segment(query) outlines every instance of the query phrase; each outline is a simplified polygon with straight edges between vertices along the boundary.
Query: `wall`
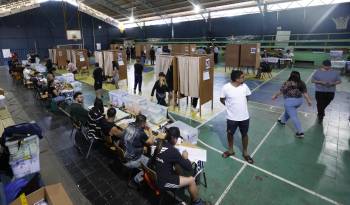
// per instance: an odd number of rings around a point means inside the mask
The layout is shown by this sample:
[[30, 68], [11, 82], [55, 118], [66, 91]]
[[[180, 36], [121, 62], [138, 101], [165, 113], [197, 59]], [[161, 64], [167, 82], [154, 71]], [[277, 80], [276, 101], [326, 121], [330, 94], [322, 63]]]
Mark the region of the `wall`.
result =
[[[10, 16], [0, 18], [0, 49], [9, 48], [13, 51], [17, 52], [20, 58], [24, 59], [27, 53], [36, 49], [40, 57], [43, 58], [48, 56], [48, 49], [60, 44], [71, 44], [82, 43], [82, 41], [77, 41], [67, 40], [64, 27], [63, 7], [61, 2], [48, 2], [43, 4], [38, 8]], [[96, 43], [102, 43], [102, 49], [108, 49], [110, 42], [114, 39], [119, 38], [120, 34], [119, 29], [116, 28], [84, 13], [80, 13], [81, 22], [84, 40], [84, 47], [90, 50], [94, 50], [93, 29], [94, 27]], [[68, 4], [65, 7], [67, 29], [78, 29], [78, 15], [77, 8]], [[0, 54], [0, 65], [8, 60], [2, 58], [2, 54]], [[103, 27], [100, 29], [97, 27], [99, 26]]]
[[[211, 32], [209, 29], [209, 23], [203, 20], [178, 23], [174, 24], [174, 38], [215, 37], [224, 37], [242, 35], [252, 35], [275, 34], [277, 26], [281, 26], [283, 30], [291, 30], [292, 34], [309, 33], [327, 33], [350, 32], [350, 26], [345, 30], [336, 30], [332, 17], [345, 16], [349, 15], [350, 7], [350, 3], [336, 5], [301, 8], [276, 12], [271, 12], [267, 13], [263, 16], [260, 14], [253, 14], [241, 16], [211, 19]], [[43, 4], [38, 8], [21, 13], [5, 17], [0, 18], [0, 49], [7, 48], [17, 52], [22, 59], [27, 53], [34, 50], [36, 45], [39, 54], [42, 58], [48, 56], [48, 48], [51, 48], [58, 44], [69, 44], [77, 42], [66, 40], [64, 25], [63, 11], [61, 2], [48, 2]], [[160, 25], [144, 27], [143, 29], [137, 28], [128, 29], [122, 34], [114, 27], [88, 15], [81, 13], [82, 27], [84, 39], [84, 47], [90, 50], [94, 50], [93, 31], [93, 27], [95, 30], [95, 35], [96, 43], [102, 43], [102, 49], [107, 49], [112, 41], [122, 38], [140, 39], [153, 38], [171, 38], [171, 25]], [[66, 9], [67, 16], [66, 20], [68, 28], [78, 28], [77, 13], [77, 8], [67, 4]], [[0, 65], [6, 61], [0, 53]], [[102, 29], [97, 28], [102, 25]]]
[[[350, 3], [346, 3], [342, 4], [293, 9], [276, 12], [268, 12], [263, 16], [260, 14], [252, 14], [239, 16], [220, 18], [211, 19], [212, 30], [209, 33], [209, 24], [204, 22], [204, 20], [176, 23], [174, 25], [174, 38], [184, 38], [205, 37], [209, 35], [213, 37], [223, 37], [243, 35], [258, 35], [269, 34], [274, 35], [278, 26], [282, 26], [282, 30], [291, 30], [293, 34], [324, 33], [350, 32], [350, 26], [345, 30], [337, 30], [331, 17], [347, 16], [349, 15], [350, 7]], [[171, 26], [165, 25], [158, 26], [154, 26], [146, 27], [147, 33], [147, 38], [171, 38]], [[126, 33], [130, 34], [130, 37], [144, 39], [142, 32], [135, 32], [141, 30], [138, 28], [126, 29]]]

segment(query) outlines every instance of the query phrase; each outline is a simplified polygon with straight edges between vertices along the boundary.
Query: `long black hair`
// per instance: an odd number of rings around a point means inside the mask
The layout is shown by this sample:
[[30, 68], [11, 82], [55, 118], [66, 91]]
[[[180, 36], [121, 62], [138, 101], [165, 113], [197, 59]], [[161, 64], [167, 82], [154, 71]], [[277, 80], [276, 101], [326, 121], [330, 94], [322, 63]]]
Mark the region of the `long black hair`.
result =
[[297, 71], [292, 71], [290, 74], [288, 81], [293, 81], [299, 84], [299, 83], [303, 82], [301, 80], [300, 73]]
[[100, 98], [96, 98], [94, 103], [94, 107], [91, 109], [95, 112], [97, 112], [101, 114], [104, 112], [104, 107], [103, 102]]

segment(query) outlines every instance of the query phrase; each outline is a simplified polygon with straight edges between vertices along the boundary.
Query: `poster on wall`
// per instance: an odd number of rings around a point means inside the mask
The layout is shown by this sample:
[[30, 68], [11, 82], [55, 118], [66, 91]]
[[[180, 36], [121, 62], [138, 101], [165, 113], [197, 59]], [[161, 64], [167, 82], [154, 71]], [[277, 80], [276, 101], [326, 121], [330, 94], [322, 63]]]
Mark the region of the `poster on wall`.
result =
[[123, 66], [124, 64], [122, 56], [122, 53], [118, 53], [118, 64], [119, 66]]
[[10, 49], [2, 49], [3, 58], [11, 58], [11, 53]]
[[205, 70], [208, 71], [209, 71], [210, 67], [210, 58], [207, 58], [206, 61], [205, 66]]
[[83, 53], [84, 52], [80, 52], [78, 53], [80, 62], [84, 62], [85, 60]]
[[250, 51], [251, 54], [256, 54], [256, 52], [257, 48], [251, 48]]
[[101, 50], [101, 43], [96, 43], [96, 48], [97, 50]]

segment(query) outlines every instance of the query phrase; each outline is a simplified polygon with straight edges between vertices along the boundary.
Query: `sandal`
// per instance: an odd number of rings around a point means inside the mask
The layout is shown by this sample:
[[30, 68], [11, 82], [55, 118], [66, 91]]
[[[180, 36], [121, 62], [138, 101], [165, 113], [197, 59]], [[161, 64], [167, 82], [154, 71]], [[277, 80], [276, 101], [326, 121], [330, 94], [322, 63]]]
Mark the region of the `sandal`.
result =
[[250, 155], [249, 155], [244, 156], [243, 154], [243, 157], [248, 163], [253, 164], [254, 162], [254, 161], [251, 157]]
[[234, 152], [226, 151], [224, 152], [223, 152], [222, 156], [223, 158], [227, 158], [236, 154], [234, 153], [236, 152], [232, 151]]

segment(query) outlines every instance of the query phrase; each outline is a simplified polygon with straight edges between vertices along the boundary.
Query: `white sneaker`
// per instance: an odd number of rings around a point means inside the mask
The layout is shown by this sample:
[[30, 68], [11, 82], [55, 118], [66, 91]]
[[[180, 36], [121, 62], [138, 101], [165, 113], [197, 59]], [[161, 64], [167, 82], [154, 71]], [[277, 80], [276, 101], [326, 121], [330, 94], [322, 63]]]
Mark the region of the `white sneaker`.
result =
[[304, 133], [298, 133], [297, 131], [296, 136], [296, 137], [301, 139], [304, 138]]

